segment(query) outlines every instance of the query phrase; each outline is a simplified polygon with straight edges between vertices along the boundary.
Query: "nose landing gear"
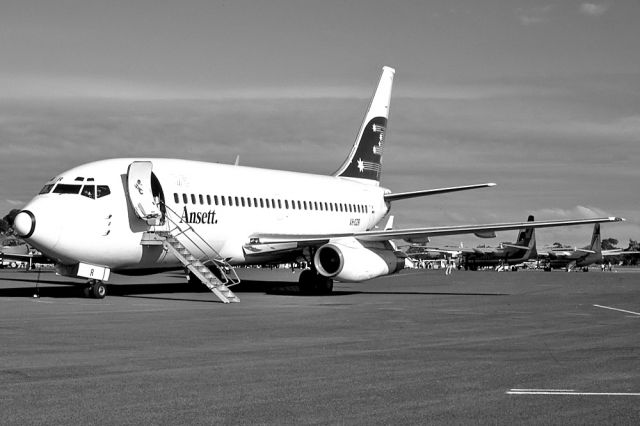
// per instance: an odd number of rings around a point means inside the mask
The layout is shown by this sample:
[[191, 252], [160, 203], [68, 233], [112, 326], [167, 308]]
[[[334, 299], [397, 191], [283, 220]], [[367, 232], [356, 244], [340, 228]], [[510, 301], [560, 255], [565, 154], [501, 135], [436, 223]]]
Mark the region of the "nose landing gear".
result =
[[104, 282], [97, 280], [89, 280], [86, 287], [84, 288], [83, 293], [85, 297], [90, 297], [98, 299], [103, 299], [106, 295], [107, 291]]

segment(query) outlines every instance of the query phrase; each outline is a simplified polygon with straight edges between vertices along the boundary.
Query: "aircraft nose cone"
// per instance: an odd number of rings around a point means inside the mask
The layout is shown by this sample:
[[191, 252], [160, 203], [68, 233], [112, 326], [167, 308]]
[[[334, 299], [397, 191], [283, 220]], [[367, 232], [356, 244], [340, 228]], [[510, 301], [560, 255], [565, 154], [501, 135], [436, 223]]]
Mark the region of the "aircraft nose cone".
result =
[[31, 211], [27, 210], [22, 210], [15, 216], [13, 224], [13, 228], [15, 232], [19, 237], [24, 238], [29, 238], [33, 233], [35, 229], [36, 222], [35, 217]]

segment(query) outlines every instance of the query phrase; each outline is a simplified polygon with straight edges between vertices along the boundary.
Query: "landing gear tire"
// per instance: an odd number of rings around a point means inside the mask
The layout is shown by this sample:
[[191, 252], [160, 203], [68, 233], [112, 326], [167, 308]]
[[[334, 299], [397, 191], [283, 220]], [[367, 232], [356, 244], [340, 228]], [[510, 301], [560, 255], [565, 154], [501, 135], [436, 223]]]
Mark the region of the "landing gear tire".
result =
[[299, 286], [301, 294], [312, 295], [324, 295], [331, 294], [333, 290], [333, 279], [325, 277], [310, 269], [306, 269], [301, 272], [299, 280]]
[[107, 293], [106, 286], [103, 282], [99, 281], [93, 281], [93, 280], [88, 283], [87, 287], [85, 287], [84, 292], [85, 297], [92, 297], [96, 299], [103, 299]]

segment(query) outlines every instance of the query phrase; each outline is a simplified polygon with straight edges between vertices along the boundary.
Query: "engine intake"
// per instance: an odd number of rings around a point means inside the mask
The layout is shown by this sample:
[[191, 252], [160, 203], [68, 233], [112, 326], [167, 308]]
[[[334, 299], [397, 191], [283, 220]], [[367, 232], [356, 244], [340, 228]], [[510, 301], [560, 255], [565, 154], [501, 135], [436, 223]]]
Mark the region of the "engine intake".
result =
[[358, 282], [397, 272], [404, 268], [406, 255], [393, 249], [389, 243], [369, 243], [366, 247], [360, 242], [354, 239], [346, 243], [338, 242], [325, 244], [316, 251], [314, 258], [314, 264], [317, 270], [321, 275], [344, 282]]

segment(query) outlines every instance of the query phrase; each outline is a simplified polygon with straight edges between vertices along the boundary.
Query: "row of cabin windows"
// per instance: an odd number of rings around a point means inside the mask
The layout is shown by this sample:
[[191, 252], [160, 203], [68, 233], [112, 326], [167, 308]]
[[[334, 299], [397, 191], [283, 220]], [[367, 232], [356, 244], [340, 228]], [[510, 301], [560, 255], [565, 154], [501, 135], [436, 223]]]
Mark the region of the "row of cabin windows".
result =
[[[194, 204], [207, 205], [244, 207], [289, 209], [344, 212], [361, 213], [368, 213], [368, 205], [344, 203], [313, 201], [270, 199], [266, 198], [233, 196], [214, 196], [198, 194], [186, 194], [182, 193], [182, 202], [185, 204]], [[177, 205], [181, 200], [179, 194], [174, 193], [174, 200]]]

